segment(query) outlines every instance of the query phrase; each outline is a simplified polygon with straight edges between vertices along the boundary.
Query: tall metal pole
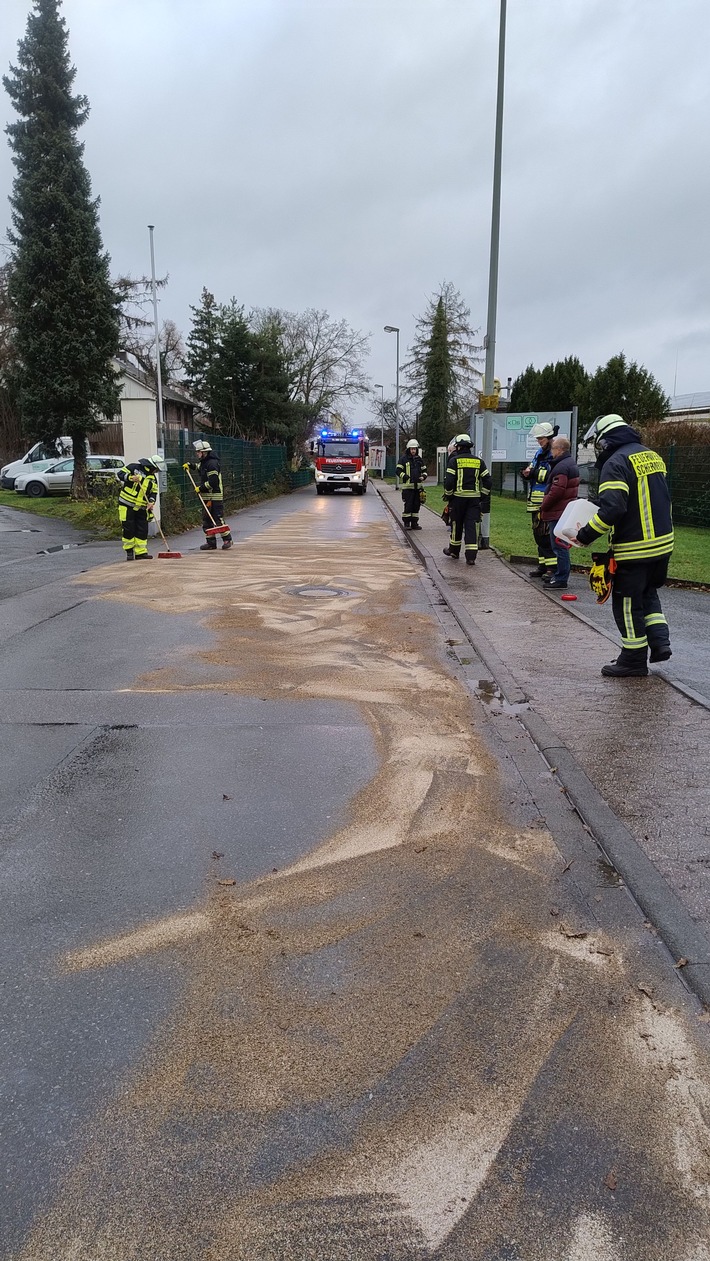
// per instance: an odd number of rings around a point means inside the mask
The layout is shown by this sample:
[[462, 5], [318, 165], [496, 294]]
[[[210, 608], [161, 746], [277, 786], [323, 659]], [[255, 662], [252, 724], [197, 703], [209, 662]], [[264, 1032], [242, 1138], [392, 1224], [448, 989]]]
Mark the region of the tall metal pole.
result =
[[400, 423], [399, 396], [400, 389], [399, 385], [400, 375], [400, 356], [399, 352], [400, 338], [400, 330], [397, 326], [384, 326], [384, 331], [396, 334], [396, 388], [395, 417], [395, 456], [396, 464], [399, 465]]
[[[380, 445], [384, 448], [384, 388], [382, 384], [375, 383], [374, 389], [380, 389], [381, 393], [381, 440]], [[381, 478], [384, 478], [385, 472], [384, 467], [380, 470], [381, 474]]]
[[396, 334], [396, 417], [395, 440], [395, 454], [396, 466], [400, 464], [400, 409], [399, 405], [400, 389], [400, 331], [397, 327]]
[[154, 248], [154, 225], [149, 225], [151, 265], [152, 295], [154, 318], [155, 346], [157, 379], [158, 411], [159, 425], [162, 449], [165, 454], [165, 430], [162, 391], [162, 380], [159, 335], [157, 293]]
[[[494, 377], [499, 253], [502, 148], [506, 13], [506, 0], [500, 0], [500, 19], [494, 164], [488, 304], [485, 346], [486, 351], [483, 393], [488, 401], [493, 392]], [[492, 459], [493, 413], [487, 406], [484, 410], [482, 456], [490, 472]], [[488, 513], [482, 517], [481, 533], [481, 548], [488, 548], [490, 540], [490, 517]]]

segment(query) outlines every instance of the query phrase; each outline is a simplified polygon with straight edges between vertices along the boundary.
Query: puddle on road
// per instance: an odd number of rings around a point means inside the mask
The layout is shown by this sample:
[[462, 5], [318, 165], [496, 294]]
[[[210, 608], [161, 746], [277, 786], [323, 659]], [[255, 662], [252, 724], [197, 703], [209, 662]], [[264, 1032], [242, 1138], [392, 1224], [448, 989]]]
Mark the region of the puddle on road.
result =
[[475, 694], [493, 713], [502, 713], [514, 716], [530, 709], [530, 702], [512, 703], [506, 700], [497, 684], [491, 679], [480, 679], [474, 689]]
[[619, 873], [612, 864], [601, 858], [596, 860], [598, 871], [602, 884], [608, 887], [622, 887], [623, 881]]

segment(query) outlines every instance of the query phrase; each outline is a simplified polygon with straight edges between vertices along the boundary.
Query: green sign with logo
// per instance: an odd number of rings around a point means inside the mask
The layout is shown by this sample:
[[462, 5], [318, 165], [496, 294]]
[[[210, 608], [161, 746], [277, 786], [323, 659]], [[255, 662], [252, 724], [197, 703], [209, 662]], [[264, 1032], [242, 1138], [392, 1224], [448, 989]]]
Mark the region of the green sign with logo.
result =
[[538, 414], [511, 414], [506, 417], [506, 429], [510, 431], [529, 430], [538, 422]]

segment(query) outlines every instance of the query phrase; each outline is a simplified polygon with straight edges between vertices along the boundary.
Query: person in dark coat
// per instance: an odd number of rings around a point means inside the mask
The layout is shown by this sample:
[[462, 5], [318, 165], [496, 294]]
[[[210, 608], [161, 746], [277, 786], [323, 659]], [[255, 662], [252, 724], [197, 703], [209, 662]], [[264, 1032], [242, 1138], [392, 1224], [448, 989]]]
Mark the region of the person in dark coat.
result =
[[558, 435], [552, 439], [551, 446], [552, 457], [546, 483], [546, 488], [540, 509], [540, 519], [548, 525], [550, 544], [556, 558], [556, 568], [551, 574], [543, 578], [543, 584], [549, 588], [556, 589], [567, 588], [571, 565], [569, 545], [557, 543], [554, 533], [554, 529], [565, 508], [578, 497], [580, 478], [579, 469], [571, 454], [570, 441], [566, 436]]

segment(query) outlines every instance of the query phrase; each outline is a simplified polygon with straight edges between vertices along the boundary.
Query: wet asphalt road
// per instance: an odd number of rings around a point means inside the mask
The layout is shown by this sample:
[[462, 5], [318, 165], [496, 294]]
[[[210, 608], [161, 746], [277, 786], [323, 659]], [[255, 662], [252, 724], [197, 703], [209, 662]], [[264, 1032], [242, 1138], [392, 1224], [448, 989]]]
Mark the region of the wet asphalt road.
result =
[[[238, 546], [226, 559], [188, 557], [193, 612], [178, 612], [179, 561], [172, 572], [169, 608], [141, 596], [129, 565], [75, 584], [61, 577], [28, 587], [0, 604], [3, 764], [0, 888], [8, 912], [0, 930], [4, 974], [0, 1066], [4, 1162], [0, 1179], [0, 1256], [17, 1261], [401, 1261], [709, 1261], [710, 1079], [706, 1028], [661, 945], [598, 850], [514, 716], [470, 699], [482, 672], [452, 617], [422, 581], [374, 496], [315, 500], [312, 490], [256, 507], [237, 519]], [[299, 600], [293, 586], [320, 581], [351, 588], [352, 599]], [[215, 893], [217, 873], [239, 884]]]
[[[136, 1060], [181, 993], [181, 968], [173, 963], [136, 963], [104, 973], [60, 976], [58, 957], [108, 932], [121, 933], [200, 901], [217, 868], [212, 851], [225, 853], [218, 866], [242, 881], [290, 862], [336, 826], [351, 795], [366, 782], [374, 767], [373, 740], [352, 706], [328, 702], [283, 703], [207, 693], [133, 695], [128, 691], [138, 675], [209, 646], [213, 638], [192, 615], [164, 615], [96, 600], [70, 579], [117, 556], [116, 542], [75, 546], [83, 537], [63, 523], [0, 509], [0, 869], [3, 1020], [0, 1030], [0, 1256], [15, 1248], [87, 1138], [83, 1128], [117, 1080]], [[264, 507], [239, 527], [242, 536], [298, 506], [295, 496]], [[197, 531], [180, 542], [185, 551], [202, 541]], [[38, 556], [41, 546], [73, 545], [67, 550]]]

